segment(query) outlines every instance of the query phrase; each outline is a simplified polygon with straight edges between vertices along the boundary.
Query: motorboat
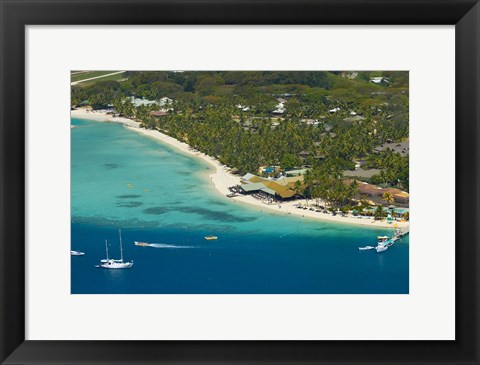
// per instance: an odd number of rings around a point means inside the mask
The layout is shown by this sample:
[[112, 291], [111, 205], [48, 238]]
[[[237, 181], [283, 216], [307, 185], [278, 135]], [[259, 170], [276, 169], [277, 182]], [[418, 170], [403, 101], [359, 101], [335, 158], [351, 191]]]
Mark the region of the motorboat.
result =
[[380, 245], [375, 248], [377, 253], [383, 252], [387, 250], [389, 246], [385, 245]]
[[209, 235], [210, 236], [205, 236], [204, 239], [207, 240], [217, 240], [218, 238], [217, 236]]
[[375, 248], [377, 253], [386, 251], [389, 247], [393, 245], [395, 241], [395, 239], [387, 237], [387, 236], [380, 236], [381, 239], [378, 240], [378, 244]]
[[366, 250], [371, 250], [376, 248], [373, 246], [366, 246], [364, 247], [359, 247], [360, 252], [361, 251]]
[[150, 243], [135, 241], [134, 240], [134, 244], [137, 246], [147, 247], [151, 245]]
[[385, 242], [389, 240], [390, 238], [387, 236], [377, 236], [377, 243], [380, 244]]
[[71, 256], [83, 256], [86, 254], [83, 252], [79, 251], [71, 250]]

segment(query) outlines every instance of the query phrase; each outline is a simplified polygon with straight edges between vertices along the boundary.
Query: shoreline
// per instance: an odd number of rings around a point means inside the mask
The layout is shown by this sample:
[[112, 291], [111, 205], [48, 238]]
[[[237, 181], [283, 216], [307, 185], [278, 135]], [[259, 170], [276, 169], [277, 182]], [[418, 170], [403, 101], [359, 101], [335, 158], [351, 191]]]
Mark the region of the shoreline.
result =
[[[140, 123], [124, 117], [113, 117], [112, 115], [101, 112], [88, 111], [87, 109], [77, 109], [71, 111], [71, 117], [96, 121], [122, 124], [133, 131], [151, 137], [164, 143], [188, 155], [198, 157], [215, 168], [215, 172], [209, 175], [210, 179], [214, 186], [215, 190], [227, 200], [231, 200], [235, 203], [244, 203], [250, 206], [275, 212], [275, 215], [293, 215], [300, 217], [343, 224], [353, 224], [378, 228], [393, 228], [393, 223], [384, 222], [364, 217], [360, 219], [352, 216], [342, 217], [338, 215], [325, 214], [314, 211], [299, 209], [295, 206], [300, 203], [304, 206], [303, 200], [299, 200], [270, 205], [256, 199], [248, 195], [239, 195], [233, 198], [226, 197], [230, 192], [227, 187], [240, 184], [240, 176], [233, 175], [226, 171], [216, 159], [201, 152], [193, 150], [188, 144], [155, 130], [140, 128]], [[399, 228], [405, 228], [409, 227], [409, 222], [396, 222]]]

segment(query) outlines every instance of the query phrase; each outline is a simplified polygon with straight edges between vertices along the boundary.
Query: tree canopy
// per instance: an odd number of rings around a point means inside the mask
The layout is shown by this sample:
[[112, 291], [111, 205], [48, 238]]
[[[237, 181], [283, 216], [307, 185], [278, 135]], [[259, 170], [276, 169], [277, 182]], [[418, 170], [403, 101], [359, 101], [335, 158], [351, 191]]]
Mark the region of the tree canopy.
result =
[[[375, 147], [387, 142], [408, 140], [409, 124], [408, 72], [386, 72], [250, 71], [195, 71], [175, 72], [161, 71], [126, 72], [124, 81], [99, 81], [84, 87], [80, 84], [72, 86], [71, 105], [89, 104], [94, 108], [113, 106], [115, 112], [142, 122], [148, 128], [153, 128], [185, 142], [197, 149], [219, 159], [221, 163], [234, 167], [242, 173], [258, 171], [259, 167], [274, 165], [286, 170], [303, 167], [309, 168], [304, 187], [296, 186], [297, 193], [313, 198], [322, 198], [340, 206], [346, 204], [357, 191], [357, 187], [343, 184], [343, 170], [354, 169], [356, 160], [364, 160], [366, 168], [378, 168], [381, 172], [368, 180], [373, 183], [388, 186], [396, 186], [409, 190], [409, 158], [389, 150], [379, 153], [375, 152]], [[134, 107], [130, 97], [159, 101], [163, 97], [174, 99], [171, 105], [152, 104]], [[162, 108], [169, 114], [156, 118], [149, 113]], [[370, 81], [372, 77], [380, 77], [386, 81], [378, 84]], [[276, 113], [279, 104], [284, 110]]]

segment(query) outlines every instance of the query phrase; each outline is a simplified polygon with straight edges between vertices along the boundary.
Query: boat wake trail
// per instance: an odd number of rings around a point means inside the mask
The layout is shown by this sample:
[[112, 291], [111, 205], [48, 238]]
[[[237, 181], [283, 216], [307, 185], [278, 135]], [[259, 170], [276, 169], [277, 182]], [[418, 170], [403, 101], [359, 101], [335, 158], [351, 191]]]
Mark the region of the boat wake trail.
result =
[[359, 247], [359, 249], [360, 251], [369, 250], [375, 249], [375, 247], [373, 246], [367, 246], [363, 247]]
[[154, 243], [150, 243], [148, 247], [160, 248], [169, 249], [181, 249], [192, 248], [196, 248], [195, 246], [191, 246], [177, 245], [170, 244]]

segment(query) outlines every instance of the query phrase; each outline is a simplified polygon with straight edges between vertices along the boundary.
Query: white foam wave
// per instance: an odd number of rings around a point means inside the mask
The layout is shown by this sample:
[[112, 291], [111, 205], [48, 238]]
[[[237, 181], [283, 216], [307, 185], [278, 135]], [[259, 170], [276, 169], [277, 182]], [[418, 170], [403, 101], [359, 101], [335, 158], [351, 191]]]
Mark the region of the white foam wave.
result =
[[191, 248], [195, 248], [195, 246], [176, 245], [170, 244], [155, 243], [151, 243], [148, 247], [161, 248], [180, 249]]

